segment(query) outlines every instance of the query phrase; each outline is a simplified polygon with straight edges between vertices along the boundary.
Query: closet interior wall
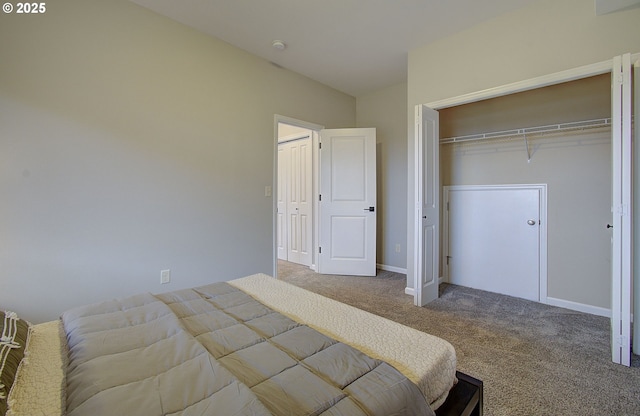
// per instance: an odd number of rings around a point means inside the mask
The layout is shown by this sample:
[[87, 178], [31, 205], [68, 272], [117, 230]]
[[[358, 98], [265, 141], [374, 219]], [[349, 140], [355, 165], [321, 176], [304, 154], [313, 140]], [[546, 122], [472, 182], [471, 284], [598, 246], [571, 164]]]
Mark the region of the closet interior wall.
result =
[[[606, 226], [611, 223], [611, 128], [597, 128], [541, 135], [527, 136], [528, 152], [522, 137], [495, 139], [441, 145], [440, 153], [442, 186], [461, 185], [548, 184], [548, 248], [547, 293], [550, 304], [554, 300], [577, 303], [604, 310], [610, 308], [611, 280], [611, 235]], [[609, 73], [580, 80], [440, 110], [440, 137], [444, 138], [611, 117], [611, 83]]]

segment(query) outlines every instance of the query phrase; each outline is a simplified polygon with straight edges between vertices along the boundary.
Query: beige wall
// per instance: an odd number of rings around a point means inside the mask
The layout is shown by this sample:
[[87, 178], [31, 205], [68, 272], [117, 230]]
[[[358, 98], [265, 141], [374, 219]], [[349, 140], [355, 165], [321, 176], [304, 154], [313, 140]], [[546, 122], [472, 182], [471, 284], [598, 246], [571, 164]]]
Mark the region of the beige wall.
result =
[[640, 8], [599, 16], [595, 15], [593, 2], [584, 0], [540, 0], [523, 8], [491, 20], [467, 30], [413, 50], [409, 54], [409, 102], [421, 104], [457, 96], [607, 60], [616, 55], [628, 52], [640, 52]]
[[[408, 131], [409, 149], [412, 149], [414, 131], [413, 126], [413, 110], [416, 105], [457, 96], [603, 61], [625, 52], [640, 52], [640, 8], [600, 16], [595, 15], [592, 2], [580, 0], [540, 0], [520, 10], [509, 13], [458, 34], [410, 51], [408, 77]], [[549, 296], [575, 302], [608, 307], [609, 303], [606, 293], [601, 290], [603, 286], [574, 285], [576, 280], [567, 281], [565, 276], [558, 276], [556, 281], [549, 282]], [[408, 286], [413, 287], [413, 241], [408, 237]], [[408, 158], [408, 199], [413, 202], [413, 155], [410, 150]], [[408, 209], [408, 228], [414, 223], [413, 211]], [[512, 179], [525, 180], [517, 177], [515, 170]], [[489, 164], [478, 169], [488, 169]], [[521, 160], [522, 155], [515, 156]]]
[[[407, 201], [406, 175], [407, 135], [406, 116], [407, 84], [402, 83], [357, 98], [357, 127], [375, 127], [377, 136], [377, 193], [378, 197], [377, 234], [377, 262], [394, 270], [404, 270], [406, 266], [406, 224]], [[400, 251], [395, 250], [398, 244]]]
[[[67, 308], [84, 303], [144, 291], [159, 292], [273, 270], [273, 200], [264, 196], [265, 186], [272, 185], [274, 153], [274, 113], [338, 128], [355, 126], [355, 99], [263, 60], [123, 0], [105, 2], [74, 0], [59, 1], [48, 5], [45, 15], [0, 14], [0, 115], [0, 265], [0, 305], [36, 322], [52, 319]], [[160, 286], [159, 280], [160, 269], [171, 269], [172, 283]]]

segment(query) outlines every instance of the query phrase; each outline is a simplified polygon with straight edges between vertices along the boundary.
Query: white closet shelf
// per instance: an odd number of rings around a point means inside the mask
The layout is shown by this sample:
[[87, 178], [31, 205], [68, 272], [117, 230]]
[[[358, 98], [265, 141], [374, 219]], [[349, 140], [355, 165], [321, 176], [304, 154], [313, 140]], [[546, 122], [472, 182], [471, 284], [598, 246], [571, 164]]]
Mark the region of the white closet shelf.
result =
[[589, 129], [594, 128], [607, 127], [611, 127], [611, 118], [597, 119], [543, 126], [523, 128], [510, 130], [486, 133], [446, 138], [441, 138], [440, 144], [458, 143], [491, 139], [513, 137], [520, 137], [524, 135], [525, 139], [527, 135], [553, 133], [564, 131]]

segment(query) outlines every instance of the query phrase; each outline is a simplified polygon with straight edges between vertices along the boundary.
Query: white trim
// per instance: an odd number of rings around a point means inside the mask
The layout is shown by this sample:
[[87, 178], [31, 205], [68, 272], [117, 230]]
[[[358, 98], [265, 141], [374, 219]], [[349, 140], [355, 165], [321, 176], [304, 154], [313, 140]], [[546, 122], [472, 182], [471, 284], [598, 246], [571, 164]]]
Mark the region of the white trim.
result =
[[437, 110], [488, 99], [553, 85], [611, 72], [612, 68], [612, 60], [608, 60], [601, 62], [587, 65], [576, 68], [529, 79], [508, 84], [450, 98], [436, 101], [426, 104], [426, 106]]
[[[634, 244], [634, 249], [633, 262], [634, 266], [633, 275], [633, 291], [634, 307], [632, 312], [636, 316], [640, 316], [640, 221], [634, 220], [640, 217], [640, 192], [636, 191], [640, 182], [640, 169], [634, 169], [634, 174], [633, 179], [634, 183], [633, 210], [634, 226], [633, 224]], [[634, 98], [635, 120], [640, 120], [640, 60], [637, 60], [634, 65], [634, 73], [635, 79], [633, 96]], [[633, 336], [632, 345], [634, 354], [640, 355], [640, 319], [635, 321], [632, 332]], [[633, 146], [634, 158], [634, 166], [640, 166], [640, 146]], [[638, 143], [640, 139], [640, 122], [636, 121], [634, 124], [634, 143]]]
[[277, 133], [278, 123], [281, 123], [311, 130], [319, 131], [325, 128], [323, 125], [321, 125], [289, 117], [277, 114], [274, 115], [275, 122], [276, 134], [277, 139]]
[[[405, 287], [405, 294], [409, 295], [413, 297], [415, 296], [415, 292], [414, 288], [410, 287], [406, 286], [408, 287]], [[447, 283], [447, 280], [442, 276], [441, 275], [438, 279], [438, 285], [442, 284], [443, 283]]]
[[[595, 306], [566, 300], [549, 297], [547, 297], [547, 302], [542, 302], [550, 306], [558, 307], [584, 313], [610, 318], [611, 314], [610, 309]], [[414, 295], [414, 289], [409, 287], [405, 287], [405, 294], [412, 296]]]
[[313, 211], [313, 249], [312, 262], [314, 267], [313, 270], [317, 273], [319, 270], [318, 247], [320, 246], [319, 239], [320, 221], [319, 217], [320, 211], [319, 193], [320, 187], [320, 177], [319, 173], [320, 165], [320, 153], [319, 149], [320, 145], [320, 130], [312, 130], [313, 152], [313, 185], [314, 189], [313, 196], [314, 200]]
[[[484, 100], [544, 87], [594, 76], [610, 72], [613, 68], [613, 59], [608, 60], [546, 75], [491, 88], [458, 96], [431, 102], [424, 105], [432, 109], [437, 110]], [[640, 53], [635, 53], [631, 55], [632, 62], [640, 60]]]
[[552, 306], [559, 307], [576, 311], [609, 318], [611, 317], [611, 310], [609, 309], [595, 306], [551, 297], [547, 297], [547, 304]]
[[402, 274], [407, 274], [407, 269], [383, 264], [376, 264], [377, 268], [383, 270], [397, 273]]
[[[414, 107], [414, 129], [414, 164], [415, 173], [414, 176], [414, 199], [415, 205], [414, 209], [415, 215], [413, 229], [414, 248], [413, 267], [413, 289], [411, 292], [414, 299], [414, 305], [421, 306], [422, 288], [423, 259], [422, 248], [423, 243], [421, 238], [422, 230], [421, 213], [423, 208], [421, 202], [423, 198], [422, 191], [422, 186], [424, 179], [422, 172], [423, 168], [423, 132], [422, 109], [421, 104]], [[439, 167], [439, 158], [436, 160]]]
[[631, 243], [632, 231], [632, 215], [630, 211], [632, 204], [632, 151], [631, 147], [632, 137], [631, 125], [632, 91], [631, 72], [632, 62], [630, 54], [625, 54], [614, 58], [612, 77], [612, 180], [613, 184], [612, 201], [613, 224], [612, 247], [611, 327], [612, 333], [612, 361], [630, 367], [631, 345], [631, 327], [630, 323], [631, 307], [632, 247]]

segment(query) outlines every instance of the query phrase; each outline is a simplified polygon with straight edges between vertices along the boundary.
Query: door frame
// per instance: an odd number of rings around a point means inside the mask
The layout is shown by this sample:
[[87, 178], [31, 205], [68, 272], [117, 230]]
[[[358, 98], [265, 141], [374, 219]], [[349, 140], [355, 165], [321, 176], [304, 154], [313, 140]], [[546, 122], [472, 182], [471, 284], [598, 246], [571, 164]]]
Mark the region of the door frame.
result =
[[272, 234], [273, 238], [272, 245], [272, 275], [277, 278], [278, 257], [277, 248], [277, 201], [277, 197], [278, 169], [278, 132], [280, 123], [302, 128], [312, 131], [312, 139], [313, 153], [312, 157], [313, 171], [313, 196], [314, 200], [313, 209], [313, 213], [312, 264], [310, 268], [315, 271], [316, 270], [317, 258], [316, 247], [318, 247], [318, 232], [319, 222], [317, 213], [319, 209], [318, 203], [319, 175], [318, 167], [319, 163], [319, 152], [317, 151], [319, 140], [319, 131], [324, 129], [323, 125], [313, 123], [289, 117], [282, 115], [274, 114], [273, 152], [272, 203]]
[[547, 297], [547, 260], [547, 184], [509, 184], [507, 185], [457, 185], [443, 186], [443, 199], [442, 203], [443, 207], [443, 228], [442, 241], [443, 251], [441, 260], [443, 265], [443, 280], [449, 281], [449, 271], [447, 262], [447, 258], [449, 251], [449, 210], [444, 207], [448, 207], [449, 199], [449, 191], [454, 190], [481, 190], [485, 189], [490, 190], [514, 190], [531, 189], [538, 190], [539, 194], [539, 274], [539, 303], [548, 304]]
[[[320, 186], [320, 163], [321, 159], [320, 150], [320, 135], [321, 131], [326, 130], [325, 126], [309, 122], [278, 114], [274, 114], [273, 151], [273, 158], [272, 185], [265, 187], [265, 197], [272, 197], [272, 276], [278, 278], [277, 213], [278, 172], [279, 168], [278, 163], [278, 148], [279, 142], [278, 138], [279, 128], [279, 124], [285, 124], [290, 126], [297, 127], [311, 131], [312, 142], [313, 186], [312, 196], [314, 201], [312, 207], [313, 222], [312, 231], [313, 235], [312, 240], [312, 263], [309, 268], [315, 272], [318, 272], [318, 264], [319, 260], [318, 247], [320, 247], [320, 200], [319, 196], [321, 191]], [[377, 263], [374, 258], [374, 263], [377, 271]], [[353, 128], [356, 129], [367, 129], [365, 128]], [[341, 130], [350, 130], [348, 128]], [[378, 246], [374, 243], [374, 247]]]
[[[475, 102], [539, 88], [612, 72], [614, 68], [614, 57], [608, 60], [542, 76], [505, 85], [428, 103], [415, 105], [416, 112], [418, 107], [425, 106], [434, 110], [438, 110], [454, 106]], [[415, 257], [420, 255], [415, 245], [412, 250], [407, 250], [407, 264], [412, 264], [416, 261]], [[408, 209], [408, 223], [412, 228], [419, 225], [412, 209]], [[640, 53], [632, 53], [629, 60], [637, 66], [640, 59]], [[418, 281], [418, 270], [413, 270], [413, 276], [407, 276], [409, 281], [414, 281], [414, 290]], [[417, 166], [413, 166], [414, 171], [408, 173], [414, 179], [422, 173], [417, 172]], [[640, 253], [634, 253], [635, 262], [640, 262]], [[415, 133], [408, 136], [410, 140], [415, 141], [416, 137]], [[409, 143], [410, 149], [415, 147], [415, 143]], [[636, 283], [640, 282], [640, 277], [636, 276]], [[414, 195], [413, 200], [416, 201], [418, 196]], [[612, 272], [612, 287], [614, 277]]]
[[633, 216], [632, 211], [632, 166], [633, 162], [632, 147], [633, 134], [631, 129], [632, 105], [632, 64], [630, 54], [614, 57], [612, 72], [612, 169], [612, 228], [611, 313], [611, 335], [612, 361], [629, 367], [631, 363], [631, 303], [633, 294], [631, 290], [632, 284], [632, 226]]
[[[600, 62], [521, 81], [479, 91], [421, 104], [416, 104], [413, 111], [417, 113], [419, 108], [426, 107], [436, 111], [447, 108], [531, 90], [611, 72], [613, 67], [613, 59]], [[412, 237], [407, 240], [407, 266], [418, 264], [420, 252]], [[418, 202], [419, 196], [414, 189], [413, 205], [408, 208], [408, 228], [412, 229], [419, 226], [414, 207]], [[407, 282], [413, 282], [413, 288], [406, 287], [405, 293], [415, 295], [420, 272], [415, 270], [407, 269]], [[410, 159], [409, 167], [414, 169], [408, 173], [415, 187], [417, 179], [421, 174], [418, 170], [418, 164], [412, 164]], [[416, 149], [418, 133], [414, 131], [409, 137], [409, 149]], [[640, 57], [640, 53], [634, 55], [636, 60]], [[436, 160], [439, 168], [439, 156]], [[417, 127], [414, 122], [413, 128]], [[413, 158], [411, 154], [409, 159]]]

